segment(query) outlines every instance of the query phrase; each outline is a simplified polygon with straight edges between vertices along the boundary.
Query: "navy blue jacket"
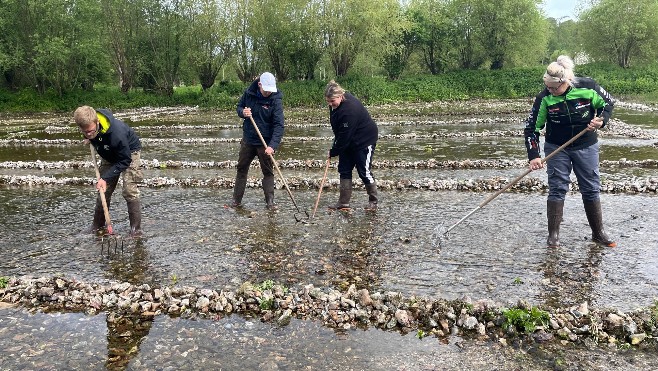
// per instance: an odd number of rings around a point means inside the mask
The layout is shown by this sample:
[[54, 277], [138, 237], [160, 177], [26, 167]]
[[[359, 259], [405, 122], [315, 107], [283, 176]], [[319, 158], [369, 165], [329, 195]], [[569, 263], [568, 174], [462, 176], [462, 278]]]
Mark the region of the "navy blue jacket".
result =
[[378, 128], [367, 110], [359, 100], [348, 92], [344, 93], [344, 99], [336, 109], [330, 109], [330, 122], [335, 138], [329, 156], [334, 157], [341, 154], [347, 150], [360, 150], [376, 143], [378, 138]]
[[100, 130], [98, 134], [95, 138], [90, 140], [97, 153], [104, 159], [112, 164], [111, 168], [100, 176], [106, 181], [118, 176], [129, 167], [132, 161], [131, 154], [133, 152], [141, 150], [141, 142], [134, 130], [122, 121], [114, 117], [112, 113], [106, 109], [96, 109], [97, 113], [103, 116], [107, 120], [105, 121], [99, 117], [100, 125]]
[[250, 119], [243, 116], [243, 109], [246, 107], [251, 108], [252, 116], [267, 145], [276, 150], [280, 145], [284, 132], [284, 119], [282, 99], [283, 95], [280, 90], [272, 94], [268, 97], [264, 97], [260, 92], [258, 83], [261, 79], [257, 79], [249, 86], [240, 99], [237, 105], [237, 112], [238, 116], [244, 119], [243, 124], [243, 140], [248, 144], [256, 146], [262, 146], [262, 143]]

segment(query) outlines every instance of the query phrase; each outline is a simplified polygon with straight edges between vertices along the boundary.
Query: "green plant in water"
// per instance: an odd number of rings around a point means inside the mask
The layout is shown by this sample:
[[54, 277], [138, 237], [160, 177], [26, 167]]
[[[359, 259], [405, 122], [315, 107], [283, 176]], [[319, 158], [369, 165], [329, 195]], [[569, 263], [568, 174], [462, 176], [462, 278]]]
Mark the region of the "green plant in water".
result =
[[503, 326], [507, 330], [510, 326], [514, 326], [518, 330], [528, 333], [534, 332], [538, 325], [544, 326], [548, 326], [549, 317], [548, 313], [533, 306], [530, 310], [518, 308], [503, 310], [503, 314], [505, 318]]
[[428, 335], [428, 334], [423, 331], [422, 329], [418, 329], [417, 332], [416, 337], [417, 337], [422, 340], [422, 339]]
[[513, 283], [517, 285], [524, 284], [524, 282], [521, 278], [517, 277], [516, 277], [513, 282]]
[[[269, 280], [265, 280], [258, 285], [254, 285], [254, 289], [258, 290], [259, 291], [272, 290], [277, 284], [277, 282], [267, 279]], [[289, 290], [288, 288], [280, 284], [278, 284], [281, 288], [284, 294], [287, 294]]]
[[433, 150], [432, 146], [428, 145], [427, 144], [424, 148], [424, 151], [427, 153], [432, 153], [433, 151]]
[[8, 281], [7, 277], [0, 277], [0, 289], [3, 289], [7, 287], [8, 283]]
[[275, 282], [272, 280], [264, 280], [259, 284], [254, 286], [254, 288], [260, 291], [270, 290], [275, 286]]
[[178, 281], [178, 278], [176, 274], [172, 274], [171, 278], [172, 284], [172, 285], [176, 285]]
[[273, 308], [273, 304], [274, 304], [273, 298], [268, 298], [270, 299], [265, 299], [260, 302], [259, 304], [259, 308], [262, 310], [269, 310]]

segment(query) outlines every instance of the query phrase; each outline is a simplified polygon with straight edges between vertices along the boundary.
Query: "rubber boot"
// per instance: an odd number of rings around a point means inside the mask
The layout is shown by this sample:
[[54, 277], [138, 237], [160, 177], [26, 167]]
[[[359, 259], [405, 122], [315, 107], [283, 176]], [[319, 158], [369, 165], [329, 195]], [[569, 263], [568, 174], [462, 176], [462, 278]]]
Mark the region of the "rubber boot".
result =
[[94, 212], [92, 224], [87, 231], [89, 233], [95, 233], [101, 229], [105, 226], [105, 222], [104, 213], [100, 199], [98, 199], [95, 207]]
[[563, 218], [563, 212], [564, 200], [555, 201], [553, 200], [547, 200], [547, 208], [548, 230], [549, 234], [547, 240], [547, 247], [560, 247], [559, 238], [559, 231], [561, 222]]
[[340, 179], [340, 185], [339, 192], [340, 190], [339, 199], [337, 203], [328, 207], [331, 209], [350, 209], [350, 202], [352, 191], [352, 179]]
[[369, 211], [373, 211], [377, 210], [378, 206], [378, 195], [377, 188], [375, 183], [372, 183], [365, 186], [367, 193], [369, 197], [369, 202], [365, 209]]
[[265, 197], [266, 207], [269, 210], [275, 210], [278, 208], [274, 201], [274, 191], [275, 187], [274, 176], [265, 176], [262, 181], [263, 189]]
[[592, 240], [596, 243], [608, 247], [617, 247], [616, 242], [613, 241], [608, 237], [603, 228], [602, 216], [602, 212], [600, 200], [594, 201], [583, 201], [587, 218], [592, 231]]
[[138, 237], [142, 235], [141, 222], [141, 203], [139, 199], [127, 201], [127, 206], [130, 224], [130, 228], [131, 230], [130, 235], [134, 237]]
[[233, 198], [232, 202], [230, 206], [233, 207], [241, 207], [241, 203], [245, 192], [247, 181], [247, 174], [237, 174], [236, 176], [235, 183], [233, 191]]

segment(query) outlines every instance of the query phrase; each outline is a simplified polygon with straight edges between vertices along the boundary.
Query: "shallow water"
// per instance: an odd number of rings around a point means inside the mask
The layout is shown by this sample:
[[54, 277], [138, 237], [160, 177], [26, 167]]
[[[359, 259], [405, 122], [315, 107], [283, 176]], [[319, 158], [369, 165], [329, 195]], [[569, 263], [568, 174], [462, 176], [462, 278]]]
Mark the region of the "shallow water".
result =
[[[0, 276], [60, 274], [91, 282], [124, 281], [162, 286], [176, 284], [234, 290], [242, 281], [276, 280], [290, 287], [301, 284], [347, 288], [351, 283], [367, 289], [449, 299], [462, 298], [491, 299], [506, 306], [522, 299], [536, 305], [560, 307], [582, 303], [627, 311], [653, 304], [658, 296], [658, 238], [652, 228], [658, 223], [655, 194], [602, 194], [606, 231], [618, 240], [619, 249], [603, 249], [589, 242], [590, 233], [578, 193], [568, 195], [561, 232], [562, 249], [546, 250], [545, 194], [537, 192], [503, 194], [454, 228], [447, 238], [441, 233], [488, 198], [492, 192], [436, 191], [410, 189], [381, 189], [382, 207], [374, 214], [357, 207], [351, 213], [329, 212], [325, 207], [337, 198], [336, 188], [324, 190], [316, 217], [307, 224], [296, 222], [297, 211], [278, 180], [278, 212], [265, 211], [261, 188], [247, 188], [243, 209], [236, 210], [224, 207], [231, 197], [230, 186], [142, 188], [145, 238], [137, 242], [127, 237], [128, 225], [126, 206], [118, 191], [112, 200], [111, 212], [115, 229], [125, 241], [124, 252], [101, 252], [101, 242], [94, 236], [81, 233], [90, 223], [95, 194], [91, 185], [16, 186], [0, 185]], [[449, 368], [472, 367], [518, 369], [520, 364], [509, 349], [470, 344], [464, 348], [377, 330], [336, 333], [317, 324], [295, 321], [283, 329], [236, 316], [218, 322], [185, 320], [160, 316], [151, 323], [137, 355], [129, 357], [132, 368], [184, 367], [191, 359], [212, 358], [220, 364], [295, 369], [307, 365], [319, 368], [384, 368], [392, 362], [397, 369], [419, 368], [414, 357], [440, 367], [436, 360], [447, 356]], [[521, 137], [493, 136], [380, 140], [374, 159], [383, 163], [373, 171], [379, 180], [432, 179], [489, 179], [501, 176], [510, 179], [523, 172], [523, 168], [443, 169], [403, 169], [386, 166], [386, 161], [503, 160], [526, 159]], [[9, 309], [12, 321], [0, 323], [0, 339], [15, 339], [16, 354], [30, 352], [19, 344], [30, 344], [38, 333], [45, 350], [60, 336], [76, 338], [92, 348], [74, 346], [51, 368], [75, 368], [81, 364], [102, 365], [109, 359], [104, 315], [90, 317], [77, 314], [27, 314], [24, 310]], [[233, 113], [193, 113], [187, 115], [156, 117], [135, 121], [146, 142], [141, 157], [146, 160], [207, 161], [237, 160], [238, 142], [207, 144], [179, 142], [189, 138], [239, 138], [240, 129], [156, 131], [148, 128], [157, 125], [234, 125]], [[49, 146], [23, 144], [0, 146], [0, 161], [87, 161], [89, 148], [77, 144]], [[522, 129], [506, 116], [497, 124], [456, 123], [383, 125], [382, 133], [423, 135], [446, 132], [473, 132]], [[655, 141], [614, 136], [602, 139], [601, 160], [641, 160], [658, 158]], [[8, 139], [20, 131], [19, 139], [76, 139], [76, 133], [44, 133], [45, 126], [70, 125], [65, 119], [53, 120], [38, 118], [0, 126], [0, 139]], [[330, 140], [291, 140], [276, 154], [279, 159], [323, 161]], [[147, 169], [146, 178], [233, 179], [235, 169]], [[0, 169], [0, 175], [29, 175], [60, 178], [92, 178], [91, 168], [17, 169], [8, 166]], [[604, 180], [656, 177], [656, 168], [601, 167]], [[313, 210], [318, 188], [301, 187], [292, 191], [302, 215]], [[27, 358], [1, 361], [2, 368], [42, 367], [50, 352], [35, 352]], [[324, 168], [299, 168], [283, 168], [286, 178], [319, 181]], [[625, 123], [656, 130], [655, 114], [622, 113]], [[286, 135], [314, 137], [331, 136], [327, 128], [292, 127]], [[365, 190], [356, 188], [351, 201], [358, 207], [367, 203]], [[249, 176], [257, 186], [261, 171], [254, 167]], [[538, 369], [545, 366], [545, 358], [532, 359]], [[334, 186], [338, 176], [333, 168], [328, 176]], [[463, 352], [471, 355], [483, 353], [482, 358], [464, 359]], [[545, 183], [545, 172], [530, 175]], [[148, 138], [168, 140], [149, 145]], [[401, 348], [413, 356], [401, 358]], [[246, 344], [260, 344], [255, 350]]]

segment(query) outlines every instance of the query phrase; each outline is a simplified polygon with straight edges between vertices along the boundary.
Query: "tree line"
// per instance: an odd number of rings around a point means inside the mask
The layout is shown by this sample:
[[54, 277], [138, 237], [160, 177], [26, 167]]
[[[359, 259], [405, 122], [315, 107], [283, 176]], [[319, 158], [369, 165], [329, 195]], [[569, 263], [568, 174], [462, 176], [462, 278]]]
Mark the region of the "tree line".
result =
[[597, 0], [575, 20], [561, 21], [545, 17], [539, 9], [540, 0], [152, 0], [0, 0], [0, 85], [9, 90], [34, 89], [41, 93], [51, 90], [60, 95], [77, 90], [93, 91], [95, 84], [118, 84], [123, 92], [136, 88], [171, 96], [175, 86], [199, 84], [205, 91], [228, 75], [244, 82], [250, 81], [263, 70], [270, 70], [282, 81], [346, 76], [352, 72], [382, 75], [394, 80], [405, 74], [438, 74], [458, 70], [494, 70], [545, 64], [561, 54], [592, 61], [612, 63], [624, 67], [655, 61], [658, 41], [658, 0]]

